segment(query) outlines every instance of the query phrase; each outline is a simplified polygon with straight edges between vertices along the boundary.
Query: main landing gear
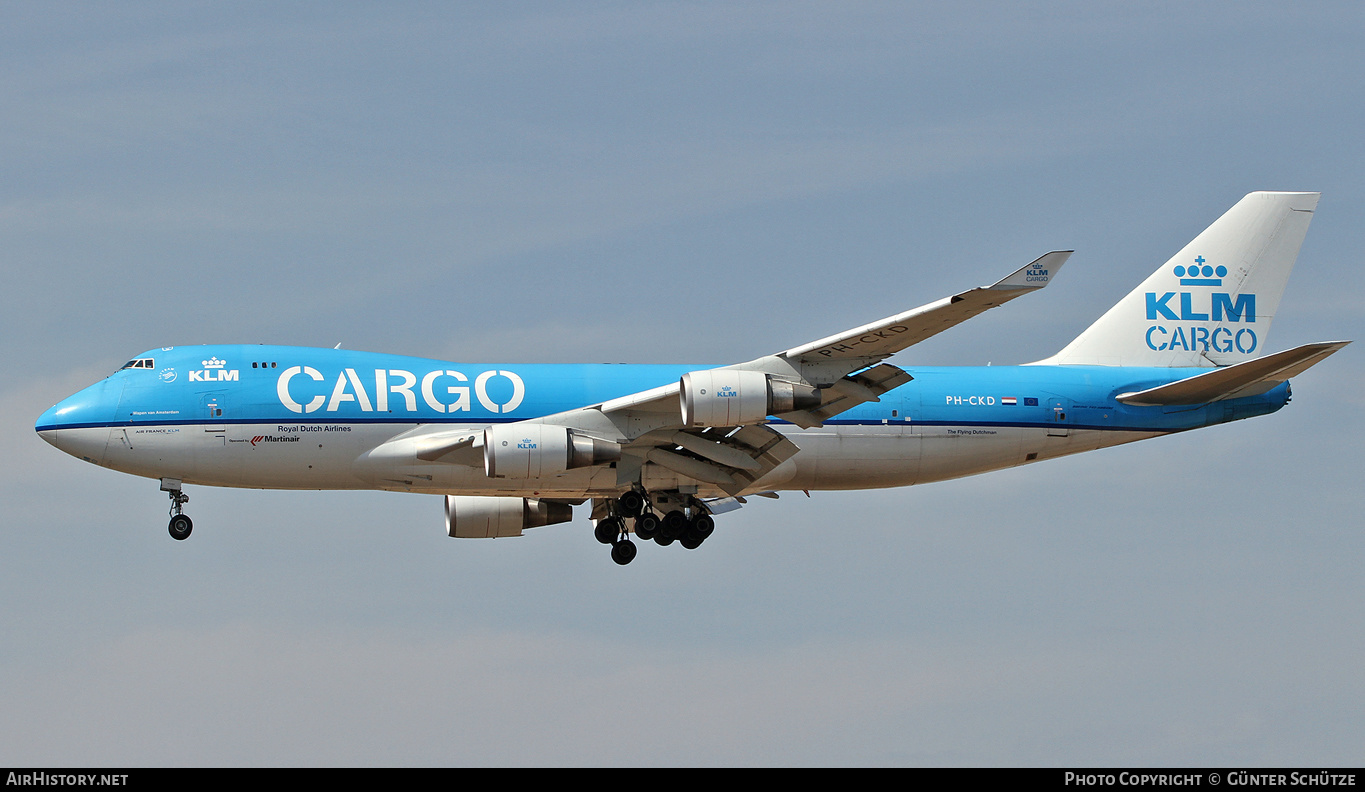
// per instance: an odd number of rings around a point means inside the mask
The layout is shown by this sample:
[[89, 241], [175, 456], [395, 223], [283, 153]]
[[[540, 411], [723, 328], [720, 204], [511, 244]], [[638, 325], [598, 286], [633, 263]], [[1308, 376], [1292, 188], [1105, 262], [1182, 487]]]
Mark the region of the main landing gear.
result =
[[161, 490], [167, 492], [171, 501], [170, 512], [171, 516], [168, 526], [168, 532], [173, 539], [183, 540], [189, 537], [192, 531], [193, 524], [191, 519], [183, 513], [183, 505], [188, 502], [190, 496], [183, 494], [180, 480], [163, 478], [161, 485]]
[[594, 532], [599, 543], [612, 545], [611, 556], [613, 561], [621, 565], [629, 564], [638, 552], [636, 545], [629, 539], [628, 520], [633, 521], [632, 529], [637, 539], [667, 546], [676, 542], [689, 550], [698, 548], [714, 531], [715, 522], [704, 504], [696, 498], [671, 492], [656, 494], [652, 499], [641, 491], [632, 490], [613, 500], [606, 501], [607, 516], [598, 520]]

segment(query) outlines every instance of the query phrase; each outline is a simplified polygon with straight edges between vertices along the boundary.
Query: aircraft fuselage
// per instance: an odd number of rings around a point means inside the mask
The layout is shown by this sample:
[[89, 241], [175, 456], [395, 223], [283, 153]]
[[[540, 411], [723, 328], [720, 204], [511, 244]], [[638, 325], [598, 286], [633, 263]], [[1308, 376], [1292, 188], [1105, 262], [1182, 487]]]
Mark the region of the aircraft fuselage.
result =
[[[373, 489], [431, 493], [576, 498], [609, 496], [621, 490], [613, 466], [587, 467], [536, 479], [490, 478], [482, 466], [395, 456], [391, 441], [407, 432], [467, 427], [473, 435], [492, 425], [533, 419], [676, 382], [684, 373], [711, 368], [703, 365], [554, 364], [466, 364], [366, 352], [288, 347], [236, 345], [164, 348], [146, 353], [115, 374], [59, 403], [40, 418], [36, 428], [47, 441], [87, 461], [135, 475], [217, 486], [278, 489]], [[1200, 369], [1068, 366], [906, 367], [914, 380], [807, 430], [776, 420], [768, 424], [795, 442], [801, 451], [759, 479], [747, 491], [853, 489], [902, 486], [954, 478], [1272, 412], [1288, 401], [1287, 382], [1261, 395], [1194, 406], [1134, 406], [1116, 401], [1117, 394], [1152, 388], [1199, 373]], [[658, 465], [645, 465], [642, 485], [648, 490], [669, 490], [697, 483]], [[722, 494], [702, 484], [698, 496]]]

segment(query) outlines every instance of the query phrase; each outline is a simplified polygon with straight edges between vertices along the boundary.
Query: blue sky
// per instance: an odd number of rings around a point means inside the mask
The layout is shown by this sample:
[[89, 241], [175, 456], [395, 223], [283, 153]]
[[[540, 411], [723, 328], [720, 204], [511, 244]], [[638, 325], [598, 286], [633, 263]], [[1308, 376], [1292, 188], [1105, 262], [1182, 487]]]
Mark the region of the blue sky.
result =
[[472, 362], [734, 362], [789, 347], [993, 280], [1053, 248], [1078, 251], [1053, 286], [902, 353], [905, 364], [1016, 364], [1050, 356], [1238, 199], [1258, 188], [1323, 192], [1268, 348], [1365, 336], [1359, 217], [1365, 216], [1365, 11], [1356, 3], [951, 4], [789, 3], [7, 4], [0, 12], [0, 260], [9, 286], [1, 292], [0, 505], [0, 763], [39, 765], [1360, 765], [1365, 719], [1360, 457], [1365, 380], [1356, 344], [1294, 381], [1294, 403], [1273, 416], [965, 480], [884, 492], [790, 494], [731, 513], [699, 551], [644, 549], [631, 567], [615, 567], [582, 521], [488, 543], [446, 539], [438, 497], [192, 489], [193, 540], [171, 542], [156, 484], [87, 465], [49, 448], [31, 430], [42, 410], [148, 348], [201, 343], [271, 343], [367, 349]]

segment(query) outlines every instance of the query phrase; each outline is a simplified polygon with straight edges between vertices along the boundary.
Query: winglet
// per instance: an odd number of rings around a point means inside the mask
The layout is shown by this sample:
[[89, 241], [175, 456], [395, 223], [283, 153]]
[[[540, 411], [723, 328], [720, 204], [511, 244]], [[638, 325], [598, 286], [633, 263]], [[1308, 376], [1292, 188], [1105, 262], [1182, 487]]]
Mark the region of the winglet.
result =
[[1046, 254], [987, 288], [996, 290], [1017, 289], [1036, 289], [1046, 287], [1052, 277], [1063, 265], [1074, 251], [1054, 251]]

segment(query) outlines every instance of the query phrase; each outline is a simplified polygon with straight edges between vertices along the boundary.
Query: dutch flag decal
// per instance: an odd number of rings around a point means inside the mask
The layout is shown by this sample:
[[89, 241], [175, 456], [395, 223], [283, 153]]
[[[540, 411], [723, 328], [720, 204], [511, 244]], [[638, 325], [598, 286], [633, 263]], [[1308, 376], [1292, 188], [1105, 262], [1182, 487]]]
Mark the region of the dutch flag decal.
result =
[[1001, 402], [1004, 405], [1016, 405], [1018, 400], [1014, 397], [1002, 397]]

